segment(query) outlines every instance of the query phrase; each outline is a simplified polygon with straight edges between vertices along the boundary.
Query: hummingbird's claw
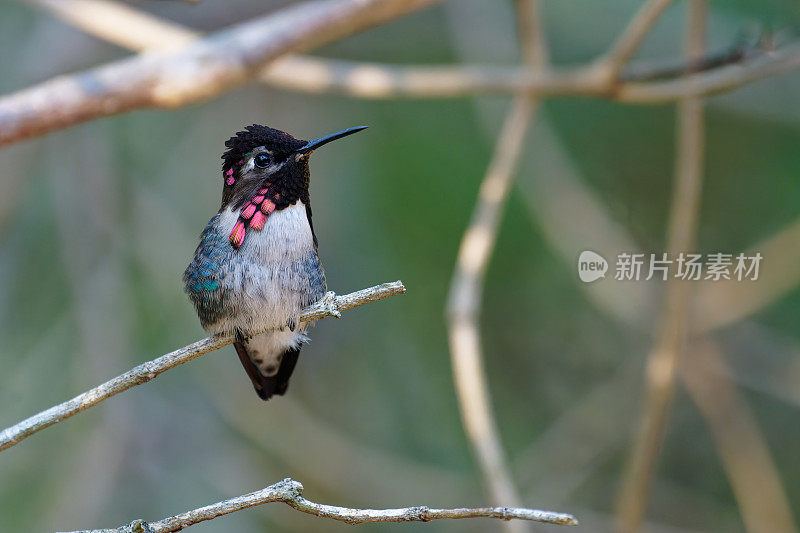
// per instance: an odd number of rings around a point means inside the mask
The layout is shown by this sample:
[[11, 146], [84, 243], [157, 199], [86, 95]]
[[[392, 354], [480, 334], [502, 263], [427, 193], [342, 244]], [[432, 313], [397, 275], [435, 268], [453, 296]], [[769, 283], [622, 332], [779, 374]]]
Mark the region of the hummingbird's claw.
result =
[[341, 314], [335, 301], [336, 295], [333, 291], [328, 291], [323, 298], [323, 303], [327, 312], [332, 316], [337, 318], [341, 318]]
[[236, 327], [235, 331], [235, 335], [236, 341], [242, 344], [246, 344], [251, 338], [251, 336], [250, 335], [246, 335], [243, 331]]

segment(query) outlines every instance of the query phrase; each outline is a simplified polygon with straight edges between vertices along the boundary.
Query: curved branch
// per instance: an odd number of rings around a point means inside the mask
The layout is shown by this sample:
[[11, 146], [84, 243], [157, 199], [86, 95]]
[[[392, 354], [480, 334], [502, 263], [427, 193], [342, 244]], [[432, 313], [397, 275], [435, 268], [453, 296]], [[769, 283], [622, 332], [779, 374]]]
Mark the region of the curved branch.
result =
[[203, 101], [236, 88], [255, 76], [263, 66], [283, 55], [320, 46], [434, 4], [442, 0], [314, 0], [287, 8], [197, 40], [177, 50], [150, 52], [71, 75], [59, 77], [0, 99], [0, 145], [42, 134], [93, 119], [143, 108], [173, 108]]
[[740, 510], [745, 531], [797, 531], [797, 526], [777, 467], [770, 455], [769, 447], [761, 433], [757, 419], [747, 400], [735, 384], [731, 369], [719, 344], [708, 338], [700, 338], [692, 344], [693, 357], [686, 357], [679, 366], [679, 376], [708, 426]]
[[[231, 335], [218, 334], [206, 338], [142, 364], [108, 381], [61, 404], [52, 407], [0, 432], [0, 451], [10, 448], [35, 433], [73, 416], [119, 393], [152, 380], [163, 372], [232, 343], [235, 338]], [[322, 300], [304, 309], [300, 316], [300, 321], [305, 322], [333, 316], [340, 317], [342, 311], [402, 293], [406, 290], [402, 282], [398, 280], [341, 296], [329, 291]]]
[[447, 303], [447, 325], [453, 375], [463, 425], [486, 484], [496, 504], [515, 504], [519, 499], [506, 459], [492, 407], [484, 366], [479, 325], [479, 314], [485, 273], [496, 241], [501, 216], [528, 129], [539, 103], [519, 96], [509, 110], [495, 146], [495, 153], [482, 183], [471, 221], [462, 238]]
[[392, 509], [354, 509], [316, 503], [308, 500], [302, 496], [303, 484], [287, 477], [286, 479], [258, 491], [203, 507], [152, 523], [136, 520], [129, 525], [114, 529], [83, 531], [73, 533], [169, 533], [179, 531], [187, 527], [228, 514], [262, 504], [275, 502], [284, 503], [299, 511], [324, 518], [329, 518], [351, 524], [374, 522], [406, 522], [413, 521], [426, 522], [439, 519], [492, 518], [507, 520], [514, 519], [527, 520], [558, 525], [579, 525], [573, 515], [532, 509], [503, 507], [440, 509], [429, 508], [424, 506]]

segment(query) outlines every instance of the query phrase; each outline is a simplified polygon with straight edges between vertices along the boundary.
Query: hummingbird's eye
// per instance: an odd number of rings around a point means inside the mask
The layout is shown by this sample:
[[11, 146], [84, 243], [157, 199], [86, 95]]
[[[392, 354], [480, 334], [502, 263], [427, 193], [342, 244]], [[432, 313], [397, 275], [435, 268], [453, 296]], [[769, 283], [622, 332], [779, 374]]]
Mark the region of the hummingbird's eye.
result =
[[259, 168], [266, 168], [270, 165], [272, 161], [270, 157], [266, 153], [262, 153], [255, 156], [254, 161], [255, 166]]

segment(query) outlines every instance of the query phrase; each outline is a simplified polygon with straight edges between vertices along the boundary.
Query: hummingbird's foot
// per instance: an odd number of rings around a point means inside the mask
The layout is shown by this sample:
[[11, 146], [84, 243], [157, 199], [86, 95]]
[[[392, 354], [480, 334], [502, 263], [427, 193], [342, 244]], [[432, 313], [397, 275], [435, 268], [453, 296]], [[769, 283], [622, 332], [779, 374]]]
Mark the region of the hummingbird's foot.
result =
[[341, 314], [335, 301], [336, 295], [333, 291], [328, 291], [322, 299], [322, 302], [326, 311], [328, 312], [330, 316], [333, 316], [337, 318], [341, 318]]
[[287, 322], [287, 327], [288, 327], [290, 331], [294, 332], [296, 330], [299, 323], [299, 316], [297, 317], [290, 317]]
[[236, 342], [238, 342], [242, 344], [246, 344], [251, 338], [251, 336], [246, 334], [241, 330], [238, 328], [236, 328], [234, 334], [235, 334]]

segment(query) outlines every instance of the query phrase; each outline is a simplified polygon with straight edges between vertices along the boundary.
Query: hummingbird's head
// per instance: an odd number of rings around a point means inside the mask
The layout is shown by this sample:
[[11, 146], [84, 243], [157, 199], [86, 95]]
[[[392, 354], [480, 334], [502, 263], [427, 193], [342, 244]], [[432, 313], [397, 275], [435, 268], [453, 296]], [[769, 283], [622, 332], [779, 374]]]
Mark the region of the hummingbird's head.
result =
[[254, 124], [237, 133], [225, 143], [227, 149], [222, 157], [223, 161], [222, 171], [223, 179], [222, 210], [228, 207], [235, 211], [240, 209], [253, 198], [260, 194], [265, 194], [275, 205], [276, 210], [294, 204], [298, 199], [308, 206], [308, 191], [310, 176], [308, 162], [310, 154], [317, 148], [329, 142], [362, 130], [367, 126], [354, 127], [310, 141], [298, 139], [282, 131], [265, 126]]

